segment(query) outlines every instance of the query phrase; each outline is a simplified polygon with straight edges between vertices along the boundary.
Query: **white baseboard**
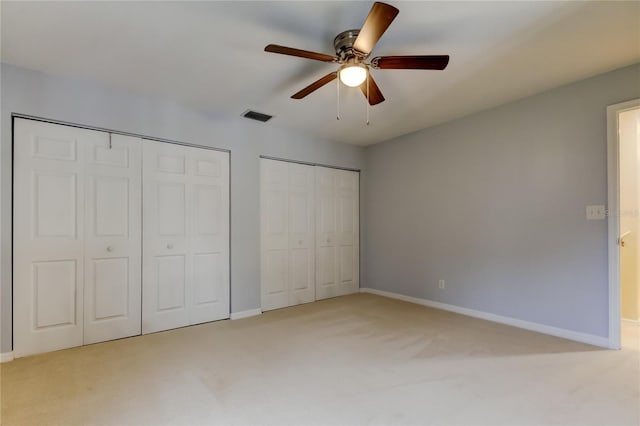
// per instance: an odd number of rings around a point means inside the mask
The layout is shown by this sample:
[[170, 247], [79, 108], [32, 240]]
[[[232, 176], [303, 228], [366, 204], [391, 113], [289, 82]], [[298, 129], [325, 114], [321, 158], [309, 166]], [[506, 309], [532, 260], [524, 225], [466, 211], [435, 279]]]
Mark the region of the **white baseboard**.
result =
[[415, 297], [369, 288], [360, 288], [360, 293], [369, 293], [400, 300], [447, 311], [516, 327], [528, 330], [550, 335], [601, 347], [610, 348], [609, 338], [574, 331], [541, 324], [498, 315], [471, 309]]
[[14, 355], [13, 352], [8, 352], [4, 353], [0, 353], [0, 363], [3, 363], [11, 361], [14, 359]]
[[621, 318], [622, 322], [629, 323], [635, 325], [640, 325], [640, 320], [634, 320], [625, 318]]
[[262, 314], [262, 310], [259, 308], [255, 308], [257, 309], [246, 310], [244, 311], [234, 312], [230, 314], [230, 319], [233, 320], [241, 319], [250, 317]]

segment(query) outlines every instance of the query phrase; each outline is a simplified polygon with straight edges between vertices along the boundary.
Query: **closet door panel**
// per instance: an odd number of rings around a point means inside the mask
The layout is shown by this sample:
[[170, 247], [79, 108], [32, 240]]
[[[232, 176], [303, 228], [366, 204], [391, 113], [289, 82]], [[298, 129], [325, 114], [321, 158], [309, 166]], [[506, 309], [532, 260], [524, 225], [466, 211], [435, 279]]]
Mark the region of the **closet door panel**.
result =
[[[89, 328], [98, 324], [103, 321], [112, 323], [117, 328], [116, 321], [131, 319], [132, 316], [130, 312], [131, 287], [135, 287], [131, 284], [131, 268], [127, 257], [92, 259], [91, 266], [87, 265], [87, 272], [91, 268], [93, 273], [88, 273], [86, 282], [92, 281], [89, 287], [85, 288], [85, 344], [127, 336], [119, 333], [99, 339], [94, 337], [96, 333], [90, 333]], [[139, 315], [134, 329], [129, 335], [139, 334], [138, 325], [140, 321]], [[139, 311], [139, 303], [135, 310]], [[92, 298], [87, 297], [91, 292]]]
[[358, 292], [359, 283], [359, 174], [356, 172], [318, 167], [316, 173], [317, 209], [317, 248], [316, 297], [320, 299]]
[[287, 250], [270, 250], [263, 254], [263, 264], [265, 265], [262, 271], [262, 310], [265, 311], [289, 306], [288, 296], [289, 292], [289, 258]]
[[[187, 191], [185, 182], [172, 181], [173, 176], [167, 176], [167, 181], [156, 182], [156, 194], [157, 198], [155, 207], [159, 210], [155, 213], [157, 216], [157, 225], [156, 234], [160, 237], [168, 240], [175, 239], [175, 237], [182, 238], [186, 237], [186, 225]], [[184, 239], [179, 241], [184, 243]]]
[[261, 175], [261, 295], [263, 311], [289, 306], [289, 205], [289, 179], [288, 164], [280, 161], [260, 159]]
[[262, 310], [268, 310], [315, 301], [315, 276], [314, 272], [315, 254], [314, 189], [315, 182], [313, 166], [266, 159], [261, 159], [261, 272]]
[[187, 305], [189, 313], [189, 323], [194, 324], [228, 318], [230, 310], [229, 303], [230, 298], [229, 281], [229, 153], [195, 148], [186, 148], [188, 161], [191, 165], [190, 187], [192, 203], [188, 224], [190, 274], [191, 280], [187, 293]]
[[[317, 274], [317, 283], [321, 289], [322, 292], [327, 292], [335, 287], [337, 278], [336, 277], [336, 248], [331, 246], [320, 246], [318, 249], [317, 263], [318, 267]], [[332, 297], [336, 293], [330, 293], [324, 297], [318, 296], [318, 298]]]
[[[186, 282], [186, 255], [165, 255], [156, 257], [157, 267], [157, 295], [156, 308], [157, 312], [161, 312], [172, 311], [177, 309], [182, 310], [185, 308]], [[182, 323], [178, 323], [175, 325], [182, 325]]]
[[16, 357], [81, 345], [83, 341], [83, 310], [84, 264], [83, 260], [84, 218], [83, 214], [85, 173], [83, 161], [85, 144], [102, 139], [103, 135], [97, 132], [23, 119], [15, 119], [14, 134], [14, 247], [13, 271], [14, 311], [14, 352]]
[[194, 295], [193, 300], [195, 306], [213, 303], [218, 303], [225, 298], [221, 297], [220, 290], [224, 285], [224, 261], [219, 253], [203, 254], [196, 254], [194, 257]]
[[346, 283], [353, 282], [355, 277], [354, 274], [355, 269], [354, 258], [354, 252], [353, 247], [346, 246], [342, 246], [340, 249], [340, 253], [339, 257], [340, 261], [339, 266], [340, 272], [339, 276], [341, 284]]
[[339, 296], [357, 292], [359, 288], [359, 198], [359, 173], [341, 170], [336, 170], [336, 192], [337, 208], [336, 215], [337, 219], [338, 291]]
[[90, 142], [86, 146], [85, 225], [85, 280], [84, 303], [84, 343], [86, 344], [136, 335], [141, 333], [141, 139], [127, 136], [111, 135], [105, 134], [104, 138]]
[[316, 299], [323, 299], [339, 295], [338, 291], [337, 246], [336, 187], [337, 187], [336, 170], [323, 167], [316, 167], [316, 209], [317, 213], [316, 228], [317, 235], [316, 240], [317, 258], [316, 267]]
[[143, 241], [142, 306], [142, 332], [147, 333], [189, 325], [189, 314], [186, 304], [188, 282], [190, 278], [188, 269], [187, 222], [191, 195], [187, 188], [188, 180], [188, 165], [186, 147], [145, 140], [142, 143], [143, 157]]
[[314, 189], [315, 183], [314, 170], [312, 166], [292, 163], [288, 164], [289, 172], [289, 218], [288, 222], [289, 228], [289, 305], [293, 305], [315, 301], [314, 251], [315, 246], [314, 197]]

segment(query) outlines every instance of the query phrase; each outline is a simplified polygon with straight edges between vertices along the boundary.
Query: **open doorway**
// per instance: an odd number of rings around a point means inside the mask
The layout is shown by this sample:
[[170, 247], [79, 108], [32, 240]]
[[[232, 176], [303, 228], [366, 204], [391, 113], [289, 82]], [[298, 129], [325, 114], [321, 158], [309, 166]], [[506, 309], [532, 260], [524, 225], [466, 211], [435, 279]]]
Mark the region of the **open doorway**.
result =
[[640, 99], [608, 107], [609, 204], [609, 305], [610, 309], [609, 342], [610, 347], [617, 348], [637, 345], [640, 326]]

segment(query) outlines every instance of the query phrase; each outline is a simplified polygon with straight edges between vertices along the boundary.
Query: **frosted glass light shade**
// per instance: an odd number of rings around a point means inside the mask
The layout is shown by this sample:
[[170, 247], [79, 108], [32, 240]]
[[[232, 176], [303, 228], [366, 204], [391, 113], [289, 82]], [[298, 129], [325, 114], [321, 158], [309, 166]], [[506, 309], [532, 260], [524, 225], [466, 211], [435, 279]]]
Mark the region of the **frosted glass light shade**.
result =
[[341, 82], [350, 87], [356, 87], [362, 84], [365, 80], [367, 75], [367, 71], [365, 67], [360, 65], [351, 65], [341, 69], [339, 75]]

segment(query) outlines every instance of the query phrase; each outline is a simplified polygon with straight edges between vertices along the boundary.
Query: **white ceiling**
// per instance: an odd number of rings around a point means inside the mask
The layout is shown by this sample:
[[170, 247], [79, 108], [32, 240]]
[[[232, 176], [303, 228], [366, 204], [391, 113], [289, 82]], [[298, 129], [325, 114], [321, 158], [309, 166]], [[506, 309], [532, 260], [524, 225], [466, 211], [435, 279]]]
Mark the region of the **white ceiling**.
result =
[[37, 70], [98, 81], [150, 95], [168, 98], [224, 116], [237, 116], [249, 108], [276, 116], [268, 125], [294, 128], [333, 140], [362, 145], [376, 143], [554, 87], [640, 61], [640, 2], [389, 2], [401, 10], [371, 56], [409, 54], [449, 54], [452, 60], [445, 71], [376, 70], [372, 71], [387, 101], [370, 109], [371, 126], [365, 126], [366, 102], [358, 89], [341, 88], [341, 121], [336, 120], [336, 83], [329, 84], [302, 100], [292, 100], [289, 96], [316, 79], [334, 70], [336, 65], [263, 52], [264, 45], [271, 43], [332, 54], [333, 37], [343, 30], [360, 27], [373, 2], [92, 2], [1, 2], [2, 61]]

